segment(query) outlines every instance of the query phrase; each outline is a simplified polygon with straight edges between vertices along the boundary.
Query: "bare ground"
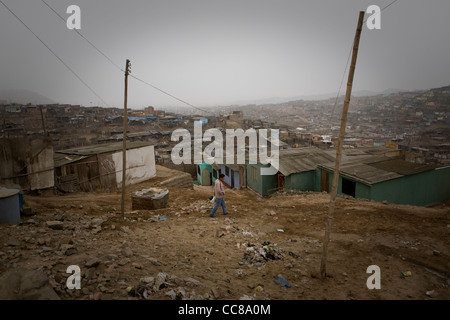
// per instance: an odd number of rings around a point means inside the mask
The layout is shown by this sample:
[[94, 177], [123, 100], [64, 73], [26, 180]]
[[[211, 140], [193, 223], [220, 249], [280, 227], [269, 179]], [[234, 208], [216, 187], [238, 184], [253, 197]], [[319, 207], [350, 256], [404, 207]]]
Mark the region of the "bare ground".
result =
[[[133, 211], [131, 207], [131, 193], [154, 185], [170, 176], [171, 171], [159, 166], [157, 178], [127, 188], [125, 215], [121, 214], [121, 193], [82, 193], [62, 195], [44, 194], [37, 196], [25, 196], [25, 200], [37, 213], [32, 217], [23, 217], [19, 226], [0, 225], [0, 276], [13, 268], [43, 269], [49, 277], [51, 285], [62, 300], [87, 299], [120, 300], [145, 298], [127, 293], [129, 287], [138, 288], [145, 285], [146, 297], [153, 300], [169, 300], [174, 298], [223, 300], [248, 298], [260, 300], [379, 299], [389, 300], [418, 299], [450, 299], [449, 288], [450, 262], [449, 258], [450, 208], [448, 203], [428, 208], [403, 205], [386, 204], [338, 197], [329, 249], [326, 280], [319, 276], [330, 195], [321, 193], [281, 193], [269, 198], [262, 198], [249, 190], [227, 190], [226, 202], [230, 215], [223, 216], [220, 208], [214, 218], [209, 218], [211, 187], [194, 186], [192, 190], [169, 188], [169, 206], [162, 209]], [[68, 265], [78, 265], [81, 269], [81, 289], [68, 289], [66, 282], [70, 274], [66, 273]], [[372, 265], [379, 266], [381, 273], [381, 289], [369, 290], [366, 284], [368, 277], [367, 268]], [[53, 220], [63, 221], [63, 230], [50, 229], [45, 222]], [[275, 282], [280, 276], [288, 282], [289, 288]], [[164, 284], [158, 283], [158, 275], [166, 276]], [[99, 228], [92, 224], [99, 218], [103, 221]], [[409, 270], [409, 276], [401, 275]]]

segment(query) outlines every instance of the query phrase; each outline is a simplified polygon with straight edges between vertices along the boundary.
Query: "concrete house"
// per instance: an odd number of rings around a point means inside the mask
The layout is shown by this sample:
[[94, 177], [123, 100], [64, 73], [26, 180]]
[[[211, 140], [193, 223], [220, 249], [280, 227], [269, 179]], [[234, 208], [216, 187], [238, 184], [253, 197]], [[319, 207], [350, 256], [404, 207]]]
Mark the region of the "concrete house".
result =
[[[55, 175], [55, 186], [60, 190], [66, 192], [105, 190], [114, 190], [121, 188], [122, 182], [123, 152], [123, 145], [121, 141], [120, 143], [102, 144], [57, 151], [54, 152]], [[129, 185], [142, 182], [156, 176], [156, 170], [154, 146], [146, 142], [137, 141], [133, 142], [127, 142], [126, 165], [126, 185]]]

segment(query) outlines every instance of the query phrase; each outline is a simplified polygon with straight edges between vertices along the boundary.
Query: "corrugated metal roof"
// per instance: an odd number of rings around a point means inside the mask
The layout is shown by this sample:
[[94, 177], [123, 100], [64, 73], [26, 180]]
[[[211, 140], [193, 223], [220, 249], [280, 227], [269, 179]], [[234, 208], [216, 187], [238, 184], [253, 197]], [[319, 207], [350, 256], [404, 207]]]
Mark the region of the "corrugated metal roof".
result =
[[72, 155], [60, 154], [55, 152], [54, 155], [54, 166], [55, 168], [64, 166], [77, 161], [82, 160], [88, 157], [89, 156], [82, 156]]
[[430, 165], [418, 164], [399, 159], [393, 159], [369, 164], [374, 167], [379, 169], [397, 173], [401, 175], [410, 175], [427, 171], [434, 169], [434, 167]]
[[[401, 159], [394, 159], [383, 156], [369, 155], [367, 156], [363, 156], [352, 159], [347, 156], [345, 160], [341, 160], [340, 171], [340, 175], [369, 185], [393, 179], [434, 169], [431, 166], [411, 163]], [[335, 163], [331, 161], [330, 163], [322, 164], [321, 166], [334, 172]]]
[[383, 170], [377, 168], [367, 164], [362, 163], [358, 164], [354, 163], [352, 164], [342, 165], [340, 169], [340, 174], [343, 176], [349, 177], [369, 185], [396, 178], [403, 176], [396, 173]]
[[[116, 143], [102, 144], [87, 146], [55, 151], [55, 153], [70, 155], [76, 155], [87, 156], [105, 153], [121, 151], [123, 150], [123, 142], [118, 142]], [[127, 142], [127, 150], [132, 149], [144, 147], [154, 145], [150, 143], [142, 141], [135, 141], [131, 142]]]
[[[88, 157], [93, 155], [114, 152], [123, 151], [123, 142], [116, 142], [118, 143], [103, 144], [80, 147], [63, 150], [55, 151], [54, 154], [54, 166], [59, 167], [78, 161], [82, 160]], [[135, 141], [131, 142], [127, 142], [127, 150], [132, 149], [144, 147], [154, 145], [147, 142], [139, 141]]]
[[326, 163], [335, 160], [332, 156], [320, 149], [315, 147], [307, 147], [305, 148], [296, 148], [280, 150], [279, 153], [279, 171], [285, 176], [295, 173], [308, 171], [315, 170], [318, 164]]

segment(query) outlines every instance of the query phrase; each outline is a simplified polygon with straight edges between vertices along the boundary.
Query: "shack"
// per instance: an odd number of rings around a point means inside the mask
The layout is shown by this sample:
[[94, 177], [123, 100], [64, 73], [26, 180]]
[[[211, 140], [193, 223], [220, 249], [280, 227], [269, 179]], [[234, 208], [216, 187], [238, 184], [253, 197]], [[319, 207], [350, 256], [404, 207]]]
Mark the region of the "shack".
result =
[[315, 190], [316, 184], [316, 169], [319, 164], [333, 161], [335, 157], [316, 147], [307, 147], [303, 148], [280, 149], [279, 154], [279, 171], [274, 175], [261, 175], [261, 168], [268, 167], [268, 165], [256, 164], [247, 164], [247, 186], [261, 195], [268, 195], [280, 190], [288, 190], [311, 191]]
[[13, 138], [6, 138], [0, 139], [0, 152], [1, 156], [0, 167], [0, 185], [16, 184], [20, 186], [21, 190], [26, 192], [51, 188], [54, 186], [54, 172], [53, 147], [49, 138], [36, 138], [32, 139], [27, 137], [15, 137]]
[[[123, 142], [118, 143], [102, 144], [56, 151], [54, 152], [55, 175], [55, 185], [59, 190], [64, 192], [91, 191], [110, 191], [119, 189], [122, 184], [123, 150]], [[156, 176], [156, 170], [154, 145], [140, 141], [127, 142], [126, 161], [126, 185], [129, 185], [142, 182]]]
[[[372, 200], [377, 201], [386, 201], [390, 203], [424, 206], [435, 204], [450, 199], [450, 167], [435, 167], [431, 165], [420, 164], [409, 162], [399, 158], [390, 158], [382, 156], [370, 156], [363, 158], [359, 157], [353, 160], [348, 160], [343, 162], [340, 167], [338, 190], [338, 194], [347, 195], [352, 197]], [[318, 164], [317, 173], [317, 183], [316, 188], [321, 191], [330, 191], [334, 172], [334, 163]]]

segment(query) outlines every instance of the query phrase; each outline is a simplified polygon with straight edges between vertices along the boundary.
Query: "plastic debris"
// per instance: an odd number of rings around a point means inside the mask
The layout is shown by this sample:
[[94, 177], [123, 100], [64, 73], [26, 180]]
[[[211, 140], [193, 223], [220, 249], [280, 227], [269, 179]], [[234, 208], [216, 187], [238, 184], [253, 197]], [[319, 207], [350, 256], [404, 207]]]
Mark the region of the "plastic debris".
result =
[[283, 287], [290, 288], [292, 287], [289, 283], [286, 278], [279, 276], [278, 277], [275, 281], [276, 284], [278, 284]]
[[412, 275], [411, 271], [404, 271], [406, 272], [402, 272], [401, 275], [403, 277], [411, 277]]
[[254, 288], [254, 291], [259, 293], [260, 292], [264, 291], [264, 288], [261, 286], [256, 286], [258, 287]]

